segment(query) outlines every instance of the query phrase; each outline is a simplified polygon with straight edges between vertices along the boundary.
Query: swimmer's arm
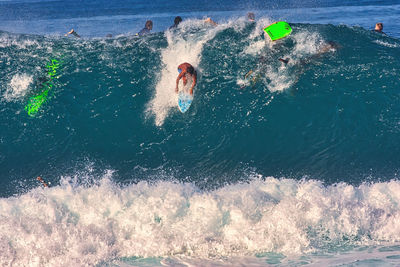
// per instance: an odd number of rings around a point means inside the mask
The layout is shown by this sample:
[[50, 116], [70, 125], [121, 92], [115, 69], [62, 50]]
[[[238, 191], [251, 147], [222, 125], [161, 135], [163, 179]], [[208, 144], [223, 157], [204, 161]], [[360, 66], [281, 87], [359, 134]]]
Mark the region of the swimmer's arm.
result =
[[193, 95], [193, 89], [195, 86], [197, 82], [197, 73], [195, 70], [193, 77], [193, 81], [192, 85], [190, 89], [190, 94]]
[[215, 26], [219, 25], [209, 17], [210, 18], [208, 18], [204, 20], [205, 22], [210, 24], [214, 26]]
[[244, 79], [248, 79], [246, 78], [253, 73], [253, 70], [248, 71], [245, 75], [244, 78]]
[[184, 74], [183, 70], [178, 76], [176, 80], [176, 86], [175, 91], [177, 94], [178, 90], [178, 85], [181, 78], [182, 78]]
[[80, 38], [80, 35], [77, 34], [74, 30], [75, 29], [71, 29], [71, 31], [70, 31], [64, 35], [67, 36], [70, 34], [73, 35], [78, 38]]

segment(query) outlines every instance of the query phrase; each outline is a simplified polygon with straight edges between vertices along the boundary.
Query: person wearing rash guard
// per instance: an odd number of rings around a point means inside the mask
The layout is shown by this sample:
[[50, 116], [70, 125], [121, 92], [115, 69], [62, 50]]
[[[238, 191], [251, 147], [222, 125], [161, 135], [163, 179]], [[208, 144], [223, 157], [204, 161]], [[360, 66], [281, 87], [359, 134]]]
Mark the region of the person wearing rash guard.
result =
[[197, 80], [197, 74], [194, 68], [191, 64], [187, 63], [183, 63], [178, 66], [178, 70], [179, 74], [176, 80], [176, 85], [175, 92], [178, 93], [178, 86], [180, 79], [183, 79], [183, 85], [186, 86], [188, 77], [189, 78], [190, 76], [193, 80], [191, 87], [189, 91], [190, 94], [193, 95], [193, 88], [195, 87]]

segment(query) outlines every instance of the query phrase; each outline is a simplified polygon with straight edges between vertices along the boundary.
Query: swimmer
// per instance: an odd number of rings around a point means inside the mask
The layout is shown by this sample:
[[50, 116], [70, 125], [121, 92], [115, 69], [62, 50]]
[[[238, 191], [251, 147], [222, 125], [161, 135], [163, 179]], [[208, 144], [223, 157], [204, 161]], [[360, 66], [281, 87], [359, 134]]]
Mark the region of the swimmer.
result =
[[213, 26], [217, 26], [218, 24], [209, 17], [205, 19], [204, 22], [208, 23]]
[[385, 34], [383, 31], [383, 23], [376, 23], [374, 31], [380, 33]]
[[178, 93], [178, 86], [180, 79], [183, 79], [183, 83], [184, 87], [187, 83], [187, 80], [188, 76], [192, 78], [193, 80], [192, 85], [189, 92], [192, 96], [193, 94], [193, 88], [195, 87], [197, 80], [197, 74], [194, 68], [191, 64], [187, 63], [183, 63], [178, 66], [178, 70], [179, 74], [176, 80], [176, 85], [175, 92]]
[[76, 34], [78, 33], [73, 30], [75, 29], [71, 29], [68, 33], [65, 34], [65, 36], [72, 35], [78, 38], [80, 38], [80, 35]]
[[180, 16], [176, 16], [178, 17], [175, 17], [174, 21], [174, 25], [173, 25], [169, 28], [170, 30], [178, 27], [179, 23], [182, 22], [182, 18]]
[[135, 35], [139, 36], [143, 36], [149, 34], [153, 27], [153, 22], [151, 20], [147, 20], [149, 21], [146, 21], [145, 27], [139, 32]]
[[255, 21], [255, 17], [254, 13], [250, 12], [248, 13], [247, 14], [248, 21], [253, 22]]

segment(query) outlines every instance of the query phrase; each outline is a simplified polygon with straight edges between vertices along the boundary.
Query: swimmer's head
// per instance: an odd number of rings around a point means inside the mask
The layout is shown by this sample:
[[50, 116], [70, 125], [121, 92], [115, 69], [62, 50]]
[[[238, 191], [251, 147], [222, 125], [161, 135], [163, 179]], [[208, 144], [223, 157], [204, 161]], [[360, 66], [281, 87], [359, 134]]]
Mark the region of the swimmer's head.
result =
[[381, 32], [383, 29], [383, 23], [376, 23], [375, 27], [375, 31]]
[[151, 20], [147, 20], [149, 21], [146, 21], [145, 28], [149, 29], [147, 30], [152, 30], [153, 26], [153, 22]]
[[178, 25], [181, 21], [182, 23], [182, 18], [180, 16], [176, 16], [178, 17], [175, 17], [174, 21], [174, 25]]
[[247, 14], [247, 17], [250, 22], [251, 21], [255, 21], [255, 17], [254, 13], [250, 12]]

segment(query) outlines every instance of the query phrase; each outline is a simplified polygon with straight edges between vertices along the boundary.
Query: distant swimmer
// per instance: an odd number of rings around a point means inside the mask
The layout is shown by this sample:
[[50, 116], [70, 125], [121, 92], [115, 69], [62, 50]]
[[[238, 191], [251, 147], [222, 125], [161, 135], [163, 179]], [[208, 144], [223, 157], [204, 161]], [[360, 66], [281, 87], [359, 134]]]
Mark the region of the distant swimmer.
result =
[[74, 31], [76, 30], [72, 29], [67, 33], [66, 32], [65, 36], [72, 35], [78, 38], [80, 38], [80, 35], [76, 34], [78, 33]]
[[383, 23], [376, 23], [374, 31], [380, 33], [385, 34], [383, 31]]
[[183, 63], [178, 66], [178, 70], [179, 74], [176, 80], [176, 85], [175, 92], [178, 93], [178, 86], [180, 79], [183, 79], [183, 85], [186, 86], [187, 82], [188, 76], [192, 78], [193, 80], [192, 85], [189, 92], [192, 96], [193, 94], [193, 88], [195, 87], [197, 80], [197, 74], [194, 68], [191, 64], [187, 63]]
[[204, 22], [205, 22], [213, 26], [217, 26], [218, 24], [209, 17], [205, 19]]
[[149, 34], [153, 27], [153, 22], [151, 20], [147, 20], [149, 21], [146, 21], [145, 27], [139, 32], [135, 35], [139, 36], [143, 36]]
[[248, 21], [253, 22], [255, 21], [255, 17], [254, 13], [250, 12], [248, 13], [247, 14]]
[[168, 29], [173, 29], [178, 27], [179, 23], [182, 22], [182, 18], [180, 16], [176, 16], [178, 17], [175, 17], [174, 21], [174, 25], [173, 25]]

